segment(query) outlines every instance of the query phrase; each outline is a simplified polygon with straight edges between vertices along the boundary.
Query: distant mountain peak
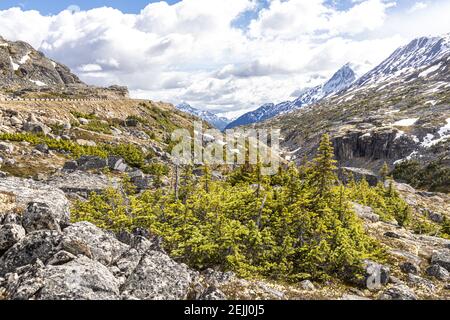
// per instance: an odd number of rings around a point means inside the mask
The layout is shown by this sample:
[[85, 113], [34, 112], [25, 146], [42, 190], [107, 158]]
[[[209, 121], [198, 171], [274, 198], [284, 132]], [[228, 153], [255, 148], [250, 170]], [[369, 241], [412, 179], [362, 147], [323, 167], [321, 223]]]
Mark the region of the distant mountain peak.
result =
[[413, 72], [419, 68], [429, 65], [450, 53], [450, 33], [436, 37], [423, 37], [417, 38], [409, 42], [407, 45], [400, 47], [396, 50], [385, 60], [379, 65], [360, 78], [354, 85], [359, 86], [391, 80], [397, 77], [403, 76], [409, 72]]
[[315, 87], [302, 90], [298, 98], [292, 102], [290, 101], [283, 102], [279, 104], [268, 103], [263, 105], [256, 110], [245, 114], [229, 124], [227, 127], [229, 129], [238, 126], [264, 121], [278, 115], [288, 113], [301, 107], [310, 105], [317, 102], [326, 97], [346, 89], [353, 84], [356, 79], [356, 75], [349, 62], [343, 66], [325, 83]]
[[198, 109], [193, 107], [189, 104], [185, 102], [182, 102], [175, 107], [179, 110], [198, 117], [203, 120], [207, 122], [216, 128], [220, 130], [224, 130], [226, 126], [230, 123], [230, 120], [224, 117], [220, 117], [208, 111]]

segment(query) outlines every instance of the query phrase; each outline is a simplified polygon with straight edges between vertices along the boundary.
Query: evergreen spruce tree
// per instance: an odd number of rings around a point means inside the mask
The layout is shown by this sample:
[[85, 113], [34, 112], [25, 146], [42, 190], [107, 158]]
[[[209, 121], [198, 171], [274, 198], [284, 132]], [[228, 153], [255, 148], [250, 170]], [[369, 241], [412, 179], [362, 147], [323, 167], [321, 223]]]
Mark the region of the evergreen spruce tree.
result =
[[388, 176], [389, 172], [389, 168], [386, 162], [384, 162], [383, 167], [381, 169], [379, 174], [383, 182], [385, 182]]
[[203, 167], [203, 172], [204, 176], [203, 177], [204, 189], [206, 193], [208, 193], [210, 192], [211, 176], [211, 169], [209, 165], [205, 164]]
[[337, 162], [334, 158], [334, 151], [328, 134], [324, 134], [321, 139], [317, 154], [313, 161], [313, 164], [309, 178], [310, 185], [316, 189], [316, 194], [319, 198], [323, 198], [329, 195], [332, 187], [336, 184], [337, 180], [337, 176], [335, 170], [337, 169], [336, 164]]

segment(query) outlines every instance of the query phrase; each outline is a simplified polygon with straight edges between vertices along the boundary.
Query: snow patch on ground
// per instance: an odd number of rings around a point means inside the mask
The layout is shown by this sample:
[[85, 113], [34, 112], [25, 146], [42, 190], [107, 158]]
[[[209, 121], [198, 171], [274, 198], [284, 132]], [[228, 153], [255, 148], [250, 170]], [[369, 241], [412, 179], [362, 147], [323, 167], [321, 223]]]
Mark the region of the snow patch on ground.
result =
[[438, 133], [439, 137], [435, 138], [435, 136], [431, 134], [427, 134], [427, 135], [424, 139], [421, 145], [426, 148], [432, 147], [433, 146], [445, 140], [450, 139], [450, 118], [448, 118], [445, 125], [439, 129]]
[[21, 66], [15, 63], [14, 62], [12, 58], [13, 57], [10, 57], [10, 61], [14, 71], [17, 71], [19, 68]]
[[19, 64], [25, 64], [30, 58], [29, 54], [31, 53], [27, 53], [26, 55], [22, 57], [19, 61]]
[[426, 102], [425, 101], [425, 105], [430, 104], [433, 106], [435, 106], [438, 102], [435, 100], [430, 100]]
[[398, 121], [393, 124], [394, 126], [405, 127], [411, 126], [415, 124], [419, 119], [420, 118], [408, 118], [410, 119], [406, 119], [400, 120]]
[[406, 161], [410, 161], [411, 160], [416, 156], [418, 155], [418, 152], [417, 151], [413, 151], [410, 155], [403, 159], [398, 160], [394, 162], [394, 165], [400, 164]]
[[47, 84], [41, 81], [37, 80], [32, 80], [30, 79], [29, 81], [34, 83], [35, 85], [40, 86], [46, 86]]
[[400, 110], [398, 109], [394, 109], [396, 110], [391, 110], [386, 112], [385, 114], [388, 115], [388, 114], [392, 114], [400, 112]]
[[429, 74], [434, 72], [438, 70], [441, 66], [441, 64], [440, 64], [433, 66], [427, 69], [421, 73], [420, 72], [419, 77], [427, 77]]
[[354, 95], [350, 95], [349, 97], [345, 98], [344, 102], [345, 101], [346, 102], [352, 100], [354, 97]]
[[288, 153], [290, 154], [294, 154], [301, 150], [301, 147], [297, 149], [290, 152]]

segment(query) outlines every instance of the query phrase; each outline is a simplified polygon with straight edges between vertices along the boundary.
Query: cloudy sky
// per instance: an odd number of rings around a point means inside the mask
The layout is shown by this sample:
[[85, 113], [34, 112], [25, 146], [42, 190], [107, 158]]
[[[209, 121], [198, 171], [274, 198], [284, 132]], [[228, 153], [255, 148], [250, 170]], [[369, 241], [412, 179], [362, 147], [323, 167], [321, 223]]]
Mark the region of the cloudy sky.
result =
[[185, 101], [196, 107], [229, 116], [236, 116], [268, 102], [279, 102], [292, 99], [299, 90], [322, 82], [349, 61], [360, 75], [387, 57], [393, 50], [418, 36], [437, 35], [450, 32], [450, 0], [187, 0], [155, 1], [143, 0], [123, 1], [89, 0], [83, 1], [1, 0], [0, 5], [0, 35], [7, 39], [27, 41], [50, 57], [67, 65], [87, 83], [99, 85], [119, 84], [128, 86], [133, 96], [176, 103]]

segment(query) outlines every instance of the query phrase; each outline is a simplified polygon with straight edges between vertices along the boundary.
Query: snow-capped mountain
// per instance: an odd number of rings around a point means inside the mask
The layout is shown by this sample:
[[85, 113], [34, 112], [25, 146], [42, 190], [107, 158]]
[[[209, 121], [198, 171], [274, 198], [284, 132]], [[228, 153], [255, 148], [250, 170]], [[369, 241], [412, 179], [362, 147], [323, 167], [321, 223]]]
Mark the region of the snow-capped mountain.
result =
[[398, 48], [395, 52], [379, 65], [360, 78], [353, 87], [359, 87], [371, 84], [391, 81], [397, 78], [404, 77], [416, 71], [421, 68], [429, 65], [447, 55], [450, 54], [450, 33], [440, 37], [423, 37], [415, 39], [405, 46]]
[[256, 110], [245, 114], [229, 124], [226, 129], [263, 121], [274, 117], [278, 115], [288, 113], [301, 107], [310, 105], [324, 98], [339, 92], [347, 88], [353, 84], [356, 79], [355, 73], [351, 68], [349, 64], [346, 64], [333, 75], [326, 83], [309, 89], [305, 89], [297, 99], [293, 101], [286, 101], [276, 105], [272, 103], [265, 104]]
[[230, 121], [229, 119], [224, 117], [220, 117], [208, 111], [201, 110], [197, 109], [186, 103], [182, 103], [178, 105], [177, 104], [176, 108], [181, 111], [185, 112], [198, 117], [207, 122], [216, 128], [220, 130], [224, 130], [227, 125], [228, 125]]

